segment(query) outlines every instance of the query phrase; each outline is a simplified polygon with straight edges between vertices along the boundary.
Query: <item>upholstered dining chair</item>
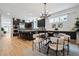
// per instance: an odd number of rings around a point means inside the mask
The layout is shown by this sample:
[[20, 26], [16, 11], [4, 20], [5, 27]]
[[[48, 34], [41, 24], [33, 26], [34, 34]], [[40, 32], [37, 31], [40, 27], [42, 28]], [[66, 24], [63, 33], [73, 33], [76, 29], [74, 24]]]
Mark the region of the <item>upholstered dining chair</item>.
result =
[[51, 39], [51, 42], [48, 44], [47, 55], [49, 54], [49, 49], [53, 49], [51, 50], [55, 51], [57, 57], [59, 51], [62, 51], [64, 56], [64, 37], [62, 37], [58, 38], [54, 37], [49, 38]]
[[70, 35], [64, 35], [65, 41], [65, 46], [67, 46], [67, 55], [69, 55], [69, 51], [70, 45], [69, 47], [70, 43]]
[[69, 47], [70, 39], [70, 35], [68, 35], [64, 33], [60, 33], [59, 32], [58, 37], [62, 37], [63, 35], [65, 43], [64, 45], [67, 46], [67, 55], [69, 55], [69, 49], [70, 45]]
[[44, 42], [44, 38], [42, 38], [41, 39], [40, 34], [33, 34], [34, 41], [33, 39], [32, 44], [32, 50], [39, 50], [40, 52], [40, 48], [42, 45], [43, 40]]

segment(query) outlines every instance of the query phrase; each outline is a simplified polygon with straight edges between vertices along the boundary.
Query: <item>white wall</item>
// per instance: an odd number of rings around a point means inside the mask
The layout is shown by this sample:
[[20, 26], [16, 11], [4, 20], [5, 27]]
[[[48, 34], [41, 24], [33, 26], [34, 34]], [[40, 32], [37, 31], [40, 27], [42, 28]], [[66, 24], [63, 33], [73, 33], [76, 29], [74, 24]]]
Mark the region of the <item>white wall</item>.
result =
[[79, 6], [65, 10], [57, 12], [53, 14], [52, 15], [52, 16], [47, 19], [46, 20], [46, 27], [45, 25], [46, 30], [50, 30], [54, 31], [54, 28], [52, 28], [52, 24], [50, 22], [49, 24], [49, 19], [53, 19], [51, 18], [55, 17], [66, 14], [68, 15], [68, 21], [63, 23], [63, 28], [59, 28], [58, 32], [59, 31], [74, 31], [72, 29], [74, 26], [76, 20], [74, 19], [77, 17], [79, 17]]
[[0, 40], [1, 38], [1, 14], [0, 16]]

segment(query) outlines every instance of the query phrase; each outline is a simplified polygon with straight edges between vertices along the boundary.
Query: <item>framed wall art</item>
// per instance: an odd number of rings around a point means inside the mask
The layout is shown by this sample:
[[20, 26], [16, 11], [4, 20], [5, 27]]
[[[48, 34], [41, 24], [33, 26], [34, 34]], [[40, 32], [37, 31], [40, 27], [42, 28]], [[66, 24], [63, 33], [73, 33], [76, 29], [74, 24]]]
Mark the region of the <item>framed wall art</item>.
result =
[[52, 28], [56, 28], [56, 24], [52, 24]]
[[62, 22], [61, 24], [60, 22], [58, 25], [58, 28], [62, 28], [63, 26]]

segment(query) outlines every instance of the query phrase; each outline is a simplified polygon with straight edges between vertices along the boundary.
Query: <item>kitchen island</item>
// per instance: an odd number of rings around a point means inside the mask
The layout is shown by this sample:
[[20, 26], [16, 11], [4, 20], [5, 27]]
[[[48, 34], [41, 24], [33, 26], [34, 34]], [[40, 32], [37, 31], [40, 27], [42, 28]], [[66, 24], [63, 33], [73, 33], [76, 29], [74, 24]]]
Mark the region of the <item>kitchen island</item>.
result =
[[63, 33], [67, 34], [71, 36], [71, 39], [76, 39], [76, 32], [72, 31], [56, 31], [44, 30], [19, 30], [19, 35], [20, 37], [27, 38], [29, 40], [33, 40], [33, 34], [38, 33], [48, 33], [50, 35], [48, 36], [53, 36], [54, 33]]

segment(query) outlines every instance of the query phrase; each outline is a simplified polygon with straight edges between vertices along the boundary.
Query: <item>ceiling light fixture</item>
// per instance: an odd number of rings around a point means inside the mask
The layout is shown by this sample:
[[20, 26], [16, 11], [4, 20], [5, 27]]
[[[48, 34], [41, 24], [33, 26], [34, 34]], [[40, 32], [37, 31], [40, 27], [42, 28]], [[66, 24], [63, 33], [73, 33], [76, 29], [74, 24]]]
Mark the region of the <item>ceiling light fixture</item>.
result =
[[46, 10], [46, 3], [44, 3], [44, 10], [42, 12], [40, 17], [42, 18], [46, 18], [47, 15]]
[[47, 7], [47, 3], [43, 3], [44, 5], [44, 9], [42, 13], [41, 14], [40, 19], [45, 19], [51, 16], [52, 14], [53, 13], [49, 14], [48, 15], [48, 10], [46, 9]]
[[42, 13], [41, 14], [40, 18], [45, 19], [50, 16], [52, 15], [50, 13], [48, 16], [48, 12], [46, 8], [47, 8], [47, 3], [44, 3], [44, 9]]

